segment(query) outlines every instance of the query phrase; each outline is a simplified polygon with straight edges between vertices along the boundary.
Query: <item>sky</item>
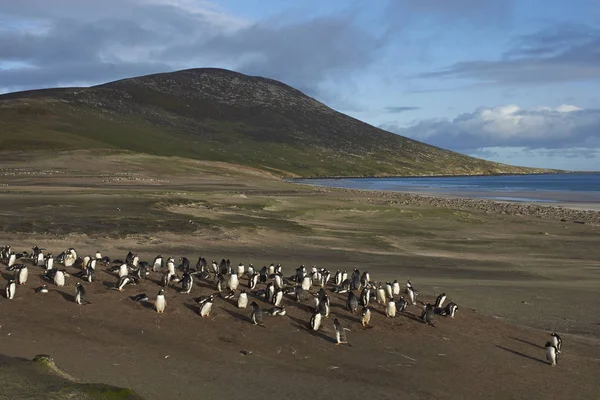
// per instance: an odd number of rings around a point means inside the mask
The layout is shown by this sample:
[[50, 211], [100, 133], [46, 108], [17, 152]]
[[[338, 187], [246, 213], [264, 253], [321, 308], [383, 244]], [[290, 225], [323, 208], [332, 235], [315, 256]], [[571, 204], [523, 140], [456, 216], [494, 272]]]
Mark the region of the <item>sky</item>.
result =
[[301, 0], [0, 0], [0, 92], [63, 86], [87, 86], [133, 76], [198, 67], [220, 67], [283, 81], [337, 110], [381, 128], [437, 146], [478, 157], [516, 165], [577, 170], [600, 170], [600, 0]]

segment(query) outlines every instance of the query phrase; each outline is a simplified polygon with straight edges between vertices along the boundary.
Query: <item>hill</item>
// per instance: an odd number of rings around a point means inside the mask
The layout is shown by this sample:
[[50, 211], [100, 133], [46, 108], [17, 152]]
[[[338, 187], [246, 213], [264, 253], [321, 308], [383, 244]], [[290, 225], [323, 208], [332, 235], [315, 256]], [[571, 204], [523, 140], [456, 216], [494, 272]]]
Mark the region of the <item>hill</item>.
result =
[[546, 172], [542, 170], [516, 167], [481, 160], [421, 143], [377, 128], [338, 112], [293, 88], [275, 80], [248, 76], [227, 70], [207, 68], [151, 75], [122, 80], [88, 88], [61, 88], [12, 93], [0, 96], [0, 149], [120, 149], [157, 155], [174, 156], [213, 161], [222, 161], [259, 168], [285, 176], [350, 176], [455, 175]]

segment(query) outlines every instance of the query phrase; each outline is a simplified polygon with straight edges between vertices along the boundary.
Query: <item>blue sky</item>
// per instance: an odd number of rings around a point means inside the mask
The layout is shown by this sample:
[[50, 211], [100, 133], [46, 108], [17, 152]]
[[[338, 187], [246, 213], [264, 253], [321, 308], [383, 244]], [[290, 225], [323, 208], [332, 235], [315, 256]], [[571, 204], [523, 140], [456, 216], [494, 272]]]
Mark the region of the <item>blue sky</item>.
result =
[[221, 67], [282, 80], [338, 110], [376, 126], [438, 146], [489, 159], [513, 164], [579, 170], [600, 170], [600, 2], [596, 0], [547, 1], [529, 0], [380, 0], [376, 1], [304, 0], [66, 0], [23, 0], [0, 2], [0, 92], [58, 86], [90, 85], [137, 75], [196, 67]]

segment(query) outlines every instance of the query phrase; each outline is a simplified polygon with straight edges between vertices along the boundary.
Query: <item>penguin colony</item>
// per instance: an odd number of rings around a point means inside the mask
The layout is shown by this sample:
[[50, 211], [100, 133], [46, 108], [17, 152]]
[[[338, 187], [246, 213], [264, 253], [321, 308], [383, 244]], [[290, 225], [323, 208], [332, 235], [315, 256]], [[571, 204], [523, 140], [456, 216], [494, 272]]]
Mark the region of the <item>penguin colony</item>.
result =
[[[435, 328], [434, 315], [454, 318], [459, 308], [454, 301], [444, 305], [447, 297], [445, 293], [438, 295], [434, 304], [417, 302], [418, 292], [409, 279], [403, 292], [398, 281], [382, 283], [373, 282], [368, 271], [361, 273], [355, 268], [351, 274], [339, 270], [333, 275], [326, 269], [313, 266], [309, 271], [303, 264], [290, 276], [284, 277], [281, 264], [264, 266], [259, 271], [250, 263], [247, 267], [242, 263], [233, 268], [229, 259], [223, 259], [218, 263], [213, 260], [210, 264], [201, 256], [193, 268], [188, 258], [180, 257], [176, 266], [175, 258], [157, 255], [151, 263], [140, 260], [137, 254], [129, 252], [124, 260], [111, 260], [98, 251], [93, 255], [79, 256], [74, 248], [67, 249], [55, 258], [45, 249], [34, 246], [31, 252], [15, 253], [10, 246], [2, 246], [0, 250], [0, 259], [14, 275], [5, 285], [5, 298], [11, 300], [15, 298], [18, 286], [26, 284], [29, 272], [27, 261], [31, 267], [39, 267], [44, 270], [43, 278], [58, 287], [63, 287], [69, 274], [66, 269], [59, 266], [78, 268], [78, 272], [74, 276], [84, 282], [77, 282], [73, 300], [80, 305], [88, 304], [84, 283], [93, 284], [96, 269], [101, 266], [118, 276], [113, 289], [122, 292], [129, 286], [134, 286], [151, 274], [161, 274], [161, 286], [154, 300], [154, 308], [157, 313], [164, 313], [167, 307], [166, 289], [181, 284], [180, 294], [191, 294], [195, 280], [214, 283], [216, 293], [195, 298], [199, 316], [208, 318], [216, 298], [231, 299], [241, 309], [250, 308], [250, 320], [252, 324], [264, 326], [263, 313], [273, 316], [285, 316], [284, 294], [299, 302], [312, 301], [312, 314], [308, 323], [309, 330], [318, 331], [324, 320], [330, 318], [330, 301], [326, 288], [335, 293], [347, 295], [346, 308], [353, 314], [359, 314], [362, 327], [370, 327], [373, 307], [376, 303], [382, 308], [387, 318], [393, 318], [406, 311], [408, 306], [421, 307], [420, 321]], [[558, 334], [553, 333], [545, 346], [547, 362], [552, 366], [557, 365], [563, 341]], [[349, 344], [346, 332], [350, 330], [334, 317], [333, 324], [335, 344]], [[249, 303], [249, 294], [261, 299], [273, 306], [264, 311], [256, 301]], [[151, 302], [146, 292], [130, 297], [136, 302]], [[43, 285], [35, 289], [36, 293], [49, 293], [48, 285]], [[246, 286], [241, 283], [242, 279], [246, 280]], [[259, 284], [265, 286], [257, 290]]]

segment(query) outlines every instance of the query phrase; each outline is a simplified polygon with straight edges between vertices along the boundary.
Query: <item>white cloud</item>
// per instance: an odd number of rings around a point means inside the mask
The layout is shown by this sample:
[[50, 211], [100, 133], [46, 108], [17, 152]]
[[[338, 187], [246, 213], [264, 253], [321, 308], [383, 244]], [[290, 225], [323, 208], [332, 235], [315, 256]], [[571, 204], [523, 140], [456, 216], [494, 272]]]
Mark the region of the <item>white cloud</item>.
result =
[[431, 119], [421, 121], [411, 126], [399, 128], [393, 124], [384, 124], [382, 128], [438, 146], [464, 152], [472, 152], [478, 149], [494, 147], [520, 147], [532, 149], [595, 148], [600, 147], [600, 109], [583, 109], [573, 105], [565, 104], [555, 107], [538, 107], [525, 109], [513, 104], [487, 108], [482, 107], [471, 113], [464, 113], [452, 119]]

